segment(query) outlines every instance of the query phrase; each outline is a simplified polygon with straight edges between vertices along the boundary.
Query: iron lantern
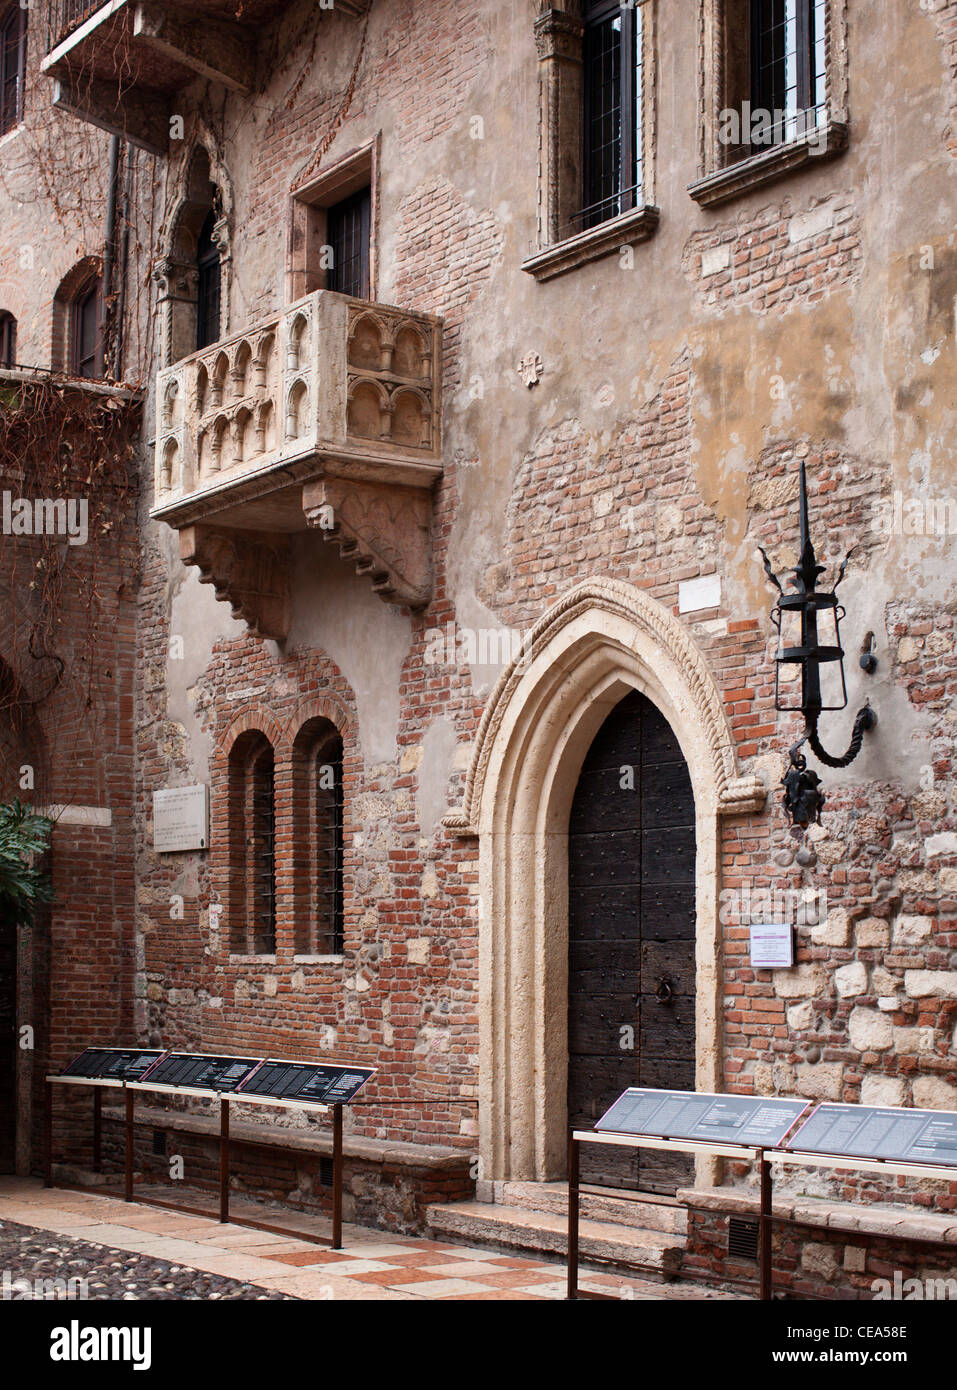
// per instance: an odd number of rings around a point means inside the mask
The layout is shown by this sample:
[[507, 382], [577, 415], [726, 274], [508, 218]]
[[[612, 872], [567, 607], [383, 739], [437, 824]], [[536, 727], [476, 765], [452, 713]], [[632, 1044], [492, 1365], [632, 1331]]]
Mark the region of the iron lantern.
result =
[[[876, 715], [868, 703], [857, 712], [847, 752], [835, 758], [822, 747], [817, 727], [822, 712], [843, 710], [848, 704], [840, 626], [846, 611], [836, 595], [854, 548], [845, 556], [831, 590], [818, 587], [826, 568], [818, 563], [809, 528], [806, 470], [803, 459], [800, 465], [800, 516], [799, 557], [787, 590], [783, 588], [763, 547], [759, 547], [767, 576], [778, 590], [778, 599], [771, 617], [778, 634], [775, 664], [775, 709], [802, 713], [805, 725], [805, 736], [789, 750], [790, 767], [784, 779], [783, 804], [794, 825], [802, 827], [819, 820], [825, 799], [818, 775], [806, 766], [806, 759], [799, 751], [806, 741], [820, 761], [831, 767], [847, 767], [859, 753], [865, 731], [875, 727]], [[877, 663], [871, 655], [860, 663], [864, 671], [872, 672]]]

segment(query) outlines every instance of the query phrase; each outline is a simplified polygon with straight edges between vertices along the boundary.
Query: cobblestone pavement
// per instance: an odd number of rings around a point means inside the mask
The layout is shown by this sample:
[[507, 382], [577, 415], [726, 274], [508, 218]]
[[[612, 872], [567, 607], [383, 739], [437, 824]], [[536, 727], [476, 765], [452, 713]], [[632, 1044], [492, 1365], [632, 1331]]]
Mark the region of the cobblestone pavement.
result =
[[4, 1220], [0, 1225], [0, 1298], [5, 1300], [65, 1298], [123, 1300], [274, 1300], [295, 1299], [294, 1295], [241, 1282], [180, 1265]]
[[[449, 1243], [345, 1224], [342, 1250], [333, 1251], [305, 1237], [328, 1234], [329, 1222], [321, 1216], [259, 1206], [237, 1195], [230, 1212], [281, 1225], [286, 1234], [218, 1221], [210, 1194], [181, 1192], [179, 1200], [202, 1209], [190, 1212], [125, 1202], [114, 1194], [43, 1187], [36, 1179], [0, 1178], [0, 1272], [0, 1299], [16, 1297], [15, 1279], [88, 1279], [87, 1297], [103, 1299], [273, 1299], [286, 1296], [302, 1300], [560, 1300], [566, 1296], [565, 1264], [493, 1249]], [[621, 1299], [682, 1301], [725, 1300], [737, 1297], [696, 1283], [660, 1283], [583, 1268], [579, 1287]]]

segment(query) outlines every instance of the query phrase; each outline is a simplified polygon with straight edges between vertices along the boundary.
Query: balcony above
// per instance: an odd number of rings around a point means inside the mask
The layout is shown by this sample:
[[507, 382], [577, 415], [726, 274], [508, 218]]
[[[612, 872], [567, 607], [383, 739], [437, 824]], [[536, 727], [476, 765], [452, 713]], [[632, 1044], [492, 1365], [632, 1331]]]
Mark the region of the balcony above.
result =
[[154, 516], [180, 532], [180, 552], [259, 634], [282, 640], [288, 630], [290, 536], [313, 529], [372, 581], [374, 591], [386, 601], [420, 608], [431, 598], [431, 488], [442, 472], [440, 426], [441, 323], [428, 316], [320, 290], [245, 331], [189, 356], [158, 374]]
[[[257, 36], [263, 28], [288, 6], [288, 0], [192, 0], [188, 4], [164, 0], [51, 0], [48, 19], [47, 52], [40, 69], [56, 81], [54, 105], [156, 154], [166, 154], [170, 141], [171, 95], [196, 78], [201, 76], [238, 92], [250, 93], [254, 85]], [[336, 0], [336, 12], [354, 15], [364, 12], [368, 0]]]

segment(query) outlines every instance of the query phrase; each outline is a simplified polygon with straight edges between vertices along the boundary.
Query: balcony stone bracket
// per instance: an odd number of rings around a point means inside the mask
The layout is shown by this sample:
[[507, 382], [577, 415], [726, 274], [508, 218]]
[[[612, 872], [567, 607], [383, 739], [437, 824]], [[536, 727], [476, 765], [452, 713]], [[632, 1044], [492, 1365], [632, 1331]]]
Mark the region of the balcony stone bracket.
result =
[[371, 578], [374, 592], [385, 601], [417, 608], [428, 604], [432, 590], [431, 535], [431, 495], [419, 489], [393, 486], [387, 489], [346, 477], [326, 476], [303, 486], [303, 509], [308, 525], [318, 530], [324, 541], [337, 545], [342, 559], [354, 563], [358, 574]]
[[107, 81], [87, 77], [64, 70], [54, 84], [52, 106], [112, 135], [116, 135], [151, 154], [164, 155], [168, 153], [170, 124], [169, 103], [156, 93], [143, 93], [131, 88], [122, 92]]
[[204, 12], [201, 4], [194, 6], [194, 13], [161, 0], [107, 0], [58, 40], [41, 62], [40, 71], [55, 81], [54, 106], [154, 154], [168, 154], [171, 96], [199, 75], [245, 95], [253, 89], [256, 35], [251, 28]]
[[161, 5], [140, 3], [136, 5], [133, 21], [133, 40], [181, 64], [190, 70], [237, 92], [247, 94], [252, 90], [255, 55], [252, 45], [240, 32], [237, 26], [205, 16], [198, 20], [189, 19], [182, 13]]
[[254, 633], [261, 637], [282, 641], [288, 636], [291, 618], [291, 571], [288, 548], [276, 543], [275, 538], [247, 532], [237, 533], [206, 526], [188, 526], [179, 531], [180, 557], [184, 563], [200, 570], [201, 582], [213, 584], [217, 598], [230, 602], [234, 617], [243, 619]]

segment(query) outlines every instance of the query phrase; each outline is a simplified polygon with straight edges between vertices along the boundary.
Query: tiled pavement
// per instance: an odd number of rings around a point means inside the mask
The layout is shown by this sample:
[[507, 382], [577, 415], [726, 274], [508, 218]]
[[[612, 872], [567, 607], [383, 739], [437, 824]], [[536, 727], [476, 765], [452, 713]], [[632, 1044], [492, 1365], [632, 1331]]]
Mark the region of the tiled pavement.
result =
[[[101, 1245], [112, 1251], [130, 1251], [303, 1299], [555, 1300], [565, 1298], [565, 1266], [498, 1252], [346, 1225], [343, 1234], [343, 1250], [335, 1252], [302, 1240], [197, 1216], [68, 1189], [44, 1189], [37, 1180], [0, 1178], [0, 1223], [5, 1220]], [[695, 1284], [664, 1284], [583, 1270], [580, 1287], [630, 1300], [695, 1300], [733, 1297]], [[328, 1222], [298, 1213], [269, 1211], [266, 1219], [303, 1231], [328, 1232]]]

